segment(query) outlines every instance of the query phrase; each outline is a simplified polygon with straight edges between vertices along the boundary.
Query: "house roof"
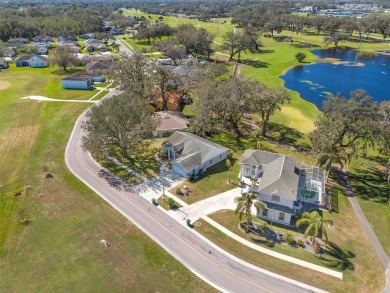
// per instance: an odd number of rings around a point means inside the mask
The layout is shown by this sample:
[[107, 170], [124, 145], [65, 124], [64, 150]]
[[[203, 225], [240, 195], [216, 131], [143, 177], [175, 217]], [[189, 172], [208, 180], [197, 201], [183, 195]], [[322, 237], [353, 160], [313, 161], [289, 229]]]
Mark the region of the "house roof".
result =
[[62, 78], [62, 80], [66, 80], [81, 81], [86, 81], [91, 79], [91, 75], [86, 73], [82, 71], [81, 71], [73, 74], [64, 78]]
[[19, 57], [15, 59], [15, 62], [20, 62], [29, 61], [35, 56], [37, 55], [31, 54], [27, 54], [29, 55], [24, 55]]
[[180, 130], [186, 129], [188, 126], [188, 121], [184, 115], [180, 112], [170, 111], [159, 111], [161, 112], [156, 112], [152, 114], [155, 118], [159, 120], [159, 123], [156, 129], [157, 131]]
[[296, 200], [298, 191], [299, 177], [299, 172], [296, 166], [296, 161], [294, 157], [254, 150], [246, 150], [240, 160], [241, 164], [264, 165], [264, 171], [259, 184], [258, 191], [262, 193], [271, 194], [276, 194], [290, 200]]
[[229, 150], [222, 146], [212, 142], [193, 134], [185, 132], [175, 131], [163, 144], [163, 146], [172, 146], [181, 152], [181, 157], [177, 158], [174, 162], [179, 164], [181, 167], [187, 171], [190, 171], [215, 157]]
[[268, 164], [274, 160], [282, 155], [274, 153], [249, 149], [248, 149], [246, 150], [245, 150], [240, 160], [241, 165], [242, 164], [246, 164], [255, 165]]
[[110, 64], [109, 64], [106, 62], [99, 61], [95, 61], [86, 65], [85, 68], [86, 71], [103, 70], [110, 70], [111, 68]]
[[27, 43], [28, 41], [28, 39], [26, 38], [12, 38], [10, 39], [9, 39], [8, 43], [13, 43], [17, 42], [15, 43], [21, 43], [19, 42], [23, 43]]
[[295, 214], [294, 210], [291, 208], [287, 206], [273, 203], [274, 202], [261, 201], [265, 204], [266, 204], [268, 210], [268, 214], [269, 216], [271, 212], [272, 213], [270, 210], [274, 209], [278, 211], [291, 214]]

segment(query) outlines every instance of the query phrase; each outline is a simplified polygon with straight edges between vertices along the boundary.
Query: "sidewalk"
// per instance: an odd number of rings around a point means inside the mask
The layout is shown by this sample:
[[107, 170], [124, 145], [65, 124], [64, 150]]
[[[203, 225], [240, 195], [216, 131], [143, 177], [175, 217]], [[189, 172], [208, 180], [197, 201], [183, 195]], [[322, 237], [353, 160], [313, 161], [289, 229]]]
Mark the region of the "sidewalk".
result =
[[255, 250], [279, 259], [332, 276], [343, 280], [343, 273], [317, 265], [292, 257], [271, 250], [260, 246], [248, 241], [232, 232], [218, 223], [206, 216], [221, 209], [227, 209], [234, 210], [236, 206], [234, 202], [234, 198], [241, 194], [241, 188], [236, 188], [190, 205], [186, 203], [179, 197], [169, 192], [168, 189], [171, 189], [185, 181], [185, 179], [174, 173], [163, 164], [161, 165], [161, 175], [131, 189], [149, 201], [153, 198], [158, 198], [162, 196], [163, 192], [163, 186], [162, 182], [164, 182], [164, 190], [165, 194], [173, 199], [183, 207], [176, 210], [165, 211], [169, 215], [183, 225], [187, 225], [185, 220], [190, 219], [192, 223], [201, 218], [219, 230], [240, 243]]
[[184, 225], [186, 219], [190, 219], [192, 223], [201, 218], [228, 236], [242, 244], [255, 250], [279, 259], [307, 268], [332, 276], [343, 280], [343, 273], [292, 257], [274, 251], [260, 246], [248, 241], [245, 239], [234, 233], [208, 217], [206, 215], [221, 209], [217, 206], [213, 207], [213, 202], [218, 202], [223, 209], [235, 209], [234, 198], [241, 193], [240, 187], [229, 191], [190, 205], [187, 204], [175, 195], [169, 193], [167, 195], [171, 197], [177, 202], [183, 206], [183, 207], [177, 210], [173, 210], [166, 212], [172, 217]]

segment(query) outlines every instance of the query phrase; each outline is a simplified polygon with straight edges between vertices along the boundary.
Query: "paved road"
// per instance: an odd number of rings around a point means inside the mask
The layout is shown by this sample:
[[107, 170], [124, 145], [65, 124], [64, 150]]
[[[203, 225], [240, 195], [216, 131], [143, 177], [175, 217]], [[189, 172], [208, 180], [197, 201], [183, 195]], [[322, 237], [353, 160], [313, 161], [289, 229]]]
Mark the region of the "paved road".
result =
[[[128, 219], [135, 224], [161, 246], [194, 273], [210, 284], [222, 291], [227, 292], [306, 292], [322, 291], [297, 282], [280, 276], [275, 276], [270, 273], [261, 272], [231, 258], [227, 254], [222, 252], [195, 235], [190, 229], [175, 220], [137, 194], [118, 190], [111, 187], [107, 181], [98, 175], [100, 168], [81, 147], [82, 130], [81, 125], [85, 117], [84, 113], [78, 119], [67, 146], [65, 156], [66, 163], [70, 171]], [[108, 96], [114, 95], [112, 91]]]

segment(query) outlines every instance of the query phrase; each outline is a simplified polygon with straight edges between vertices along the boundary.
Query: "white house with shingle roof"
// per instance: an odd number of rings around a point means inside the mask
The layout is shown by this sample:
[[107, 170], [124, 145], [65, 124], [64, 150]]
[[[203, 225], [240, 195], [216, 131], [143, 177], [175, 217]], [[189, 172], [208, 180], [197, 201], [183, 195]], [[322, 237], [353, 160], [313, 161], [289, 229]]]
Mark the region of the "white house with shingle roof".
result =
[[163, 152], [167, 154], [172, 166], [172, 171], [184, 177], [201, 175], [204, 172], [210, 167], [226, 159], [228, 155], [228, 149], [222, 146], [190, 133], [176, 131], [162, 144]]
[[241, 168], [239, 176], [241, 184], [248, 185], [249, 192], [254, 192], [259, 195], [259, 199], [267, 205], [267, 209], [260, 211], [259, 217], [288, 225], [292, 223], [296, 212], [303, 212], [303, 209], [318, 208], [325, 193], [325, 183], [322, 169], [315, 167], [297, 165], [297, 163], [294, 157], [264, 151], [252, 150], [246, 150], [240, 160]]

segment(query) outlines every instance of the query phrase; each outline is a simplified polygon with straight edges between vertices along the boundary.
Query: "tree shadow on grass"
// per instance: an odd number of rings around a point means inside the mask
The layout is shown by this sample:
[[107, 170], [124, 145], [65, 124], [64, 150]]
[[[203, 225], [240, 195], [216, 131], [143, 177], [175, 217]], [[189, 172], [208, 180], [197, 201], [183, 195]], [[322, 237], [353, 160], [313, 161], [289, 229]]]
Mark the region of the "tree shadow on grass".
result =
[[343, 249], [334, 243], [332, 242], [328, 242], [326, 246], [326, 250], [324, 254], [322, 254], [321, 259], [327, 267], [335, 268], [341, 271], [350, 270], [354, 270], [355, 268], [354, 264], [350, 261], [351, 258], [355, 258], [356, 255], [354, 253], [347, 250]]
[[255, 68], [269, 68], [267, 67], [271, 64], [270, 63], [257, 60], [248, 60], [242, 63], [244, 63], [245, 64]]
[[386, 180], [386, 176], [385, 172], [377, 168], [371, 167], [359, 169], [350, 174], [351, 183], [355, 193], [363, 199], [367, 200], [371, 199], [375, 201], [383, 204], [387, 204], [390, 200], [390, 187]]
[[295, 129], [281, 124], [270, 122], [268, 126], [268, 133], [270, 138], [282, 144], [289, 145], [294, 147], [301, 151], [310, 151], [312, 147], [308, 144], [304, 143], [298, 143], [299, 139], [303, 138], [303, 134]]
[[275, 242], [267, 240], [259, 239], [252, 237], [250, 237], [251, 241], [257, 244], [264, 245], [268, 247], [273, 248], [275, 246]]
[[68, 68], [66, 72], [64, 69], [60, 68], [51, 72], [52, 74], [61, 75], [59, 76], [69, 75], [73, 74], [77, 72], [83, 71], [83, 69], [81, 68]]

